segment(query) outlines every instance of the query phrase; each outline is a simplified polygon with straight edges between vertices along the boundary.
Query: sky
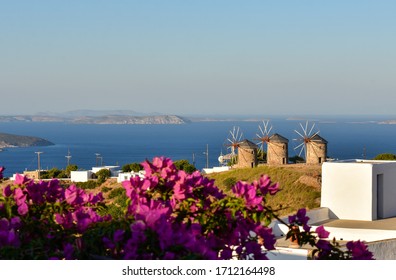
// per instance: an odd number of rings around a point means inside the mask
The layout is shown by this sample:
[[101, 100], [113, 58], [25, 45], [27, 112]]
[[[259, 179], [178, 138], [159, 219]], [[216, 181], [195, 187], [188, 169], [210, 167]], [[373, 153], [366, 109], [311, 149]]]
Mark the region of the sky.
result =
[[111, 110], [131, 110], [145, 113], [158, 112], [166, 114], [191, 115], [217, 114], [222, 115], [329, 114], [394, 114], [396, 105], [396, 1], [340, 0], [323, 1], [311, 0], [238, 0], [111, 0], [67, 0], [18, 0], [14, 1], [0, 0], [0, 111], [0, 115], [19, 114], [33, 114], [39, 112], [62, 112], [80, 109]]

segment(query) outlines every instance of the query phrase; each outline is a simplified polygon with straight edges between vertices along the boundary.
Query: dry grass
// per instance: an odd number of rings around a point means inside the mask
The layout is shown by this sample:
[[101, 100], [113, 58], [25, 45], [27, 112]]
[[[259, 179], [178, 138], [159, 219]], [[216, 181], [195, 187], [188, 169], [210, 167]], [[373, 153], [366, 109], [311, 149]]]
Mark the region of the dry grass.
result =
[[280, 212], [280, 215], [286, 215], [292, 213], [301, 208], [313, 209], [319, 207], [320, 203], [320, 192], [321, 166], [309, 166], [302, 164], [294, 164], [296, 165], [278, 166], [269, 166], [263, 165], [256, 168], [249, 168], [230, 170], [232, 171], [206, 175], [210, 178], [215, 180], [216, 185], [223, 189], [227, 189], [224, 183], [225, 179], [232, 177], [239, 181], [240, 180], [248, 182], [258, 180], [260, 176], [265, 174], [269, 176], [273, 182], [278, 182], [280, 185], [281, 191], [268, 202], [270, 206], [275, 207], [280, 206], [285, 209]]

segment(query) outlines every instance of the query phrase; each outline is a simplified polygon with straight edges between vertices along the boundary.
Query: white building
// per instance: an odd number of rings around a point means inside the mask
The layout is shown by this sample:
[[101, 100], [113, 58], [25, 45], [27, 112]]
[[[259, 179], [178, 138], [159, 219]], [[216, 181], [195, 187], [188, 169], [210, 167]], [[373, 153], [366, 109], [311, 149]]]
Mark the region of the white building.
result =
[[84, 171], [71, 171], [71, 173], [70, 180], [73, 182], [86, 182], [93, 178], [92, 177], [94, 173], [92, 171], [88, 170]]
[[120, 172], [119, 167], [120, 166], [103, 166], [99, 167], [93, 167], [92, 170], [76, 171], [71, 171], [71, 178], [70, 178], [72, 182], [86, 182], [92, 179], [96, 178], [95, 175], [99, 170], [105, 169], [109, 170], [111, 174], [112, 175], [109, 176], [118, 178]]
[[355, 220], [371, 221], [379, 219], [394, 217], [396, 216], [396, 161], [356, 160], [329, 162], [322, 163], [322, 182], [321, 207], [325, 207], [329, 208], [331, 218]]
[[[396, 161], [383, 161], [354, 159], [345, 161], [325, 162], [322, 166], [322, 179], [321, 208], [308, 211], [307, 215], [310, 219], [308, 223], [312, 226], [312, 230], [321, 225], [330, 233], [329, 240], [335, 239], [342, 244], [352, 240], [361, 240], [366, 242], [375, 259], [386, 260], [396, 260]], [[307, 259], [312, 248], [308, 247], [298, 248], [285, 239], [289, 227], [275, 220], [270, 226], [277, 238], [276, 251], [267, 253], [270, 259]], [[287, 223], [287, 216], [282, 219]]]
[[119, 173], [117, 178], [117, 182], [120, 183], [124, 181], [128, 181], [133, 177], [139, 176], [142, 180], [145, 176], [145, 172], [146, 171], [142, 170], [138, 172], [121, 172]]
[[232, 168], [228, 166], [222, 166], [220, 167], [206, 168], [202, 169], [202, 174], [208, 174], [217, 173], [221, 172], [228, 171]]

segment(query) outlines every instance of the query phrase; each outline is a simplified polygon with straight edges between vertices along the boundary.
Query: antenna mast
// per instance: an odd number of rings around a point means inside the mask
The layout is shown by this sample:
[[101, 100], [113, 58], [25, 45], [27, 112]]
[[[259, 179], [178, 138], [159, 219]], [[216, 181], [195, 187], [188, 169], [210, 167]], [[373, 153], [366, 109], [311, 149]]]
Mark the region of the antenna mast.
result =
[[37, 154], [38, 158], [38, 179], [40, 179], [41, 168], [40, 163], [40, 154], [44, 153], [42, 152], [38, 151], [40, 152], [34, 152]]
[[208, 143], [206, 146], [206, 152], [202, 153], [206, 155], [206, 168], [209, 168], [209, 156], [208, 147]]

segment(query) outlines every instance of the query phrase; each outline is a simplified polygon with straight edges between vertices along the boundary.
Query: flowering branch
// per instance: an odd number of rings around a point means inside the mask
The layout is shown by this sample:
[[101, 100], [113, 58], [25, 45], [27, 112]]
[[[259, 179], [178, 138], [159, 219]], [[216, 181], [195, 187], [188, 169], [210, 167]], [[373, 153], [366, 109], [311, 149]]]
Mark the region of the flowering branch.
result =
[[[213, 181], [203, 176], [197, 171], [191, 174], [178, 170], [170, 159], [162, 157], [141, 163], [146, 173], [145, 178], [134, 177], [122, 183], [127, 200], [124, 218], [116, 220], [107, 214], [102, 194], [92, 195], [73, 185], [67, 187], [61, 186], [58, 180], [36, 182], [18, 174], [13, 186], [6, 186], [0, 199], [0, 254], [1, 258], [32, 259], [88, 259], [93, 258], [116, 259], [267, 259], [267, 252], [275, 249], [276, 239], [269, 225], [273, 218], [288, 226], [287, 239], [296, 240], [300, 246], [308, 244], [313, 247], [312, 253], [313, 259], [371, 259], [372, 255], [363, 242], [348, 242], [344, 251], [335, 241], [331, 242], [327, 240], [329, 233], [322, 227], [318, 227], [315, 231], [311, 231], [305, 209], [301, 209], [286, 222], [278, 217], [277, 211], [267, 205], [268, 200], [279, 192], [279, 184], [271, 182], [269, 176], [262, 176], [252, 183], [238, 182], [231, 189], [232, 193], [228, 196], [215, 186]], [[0, 179], [4, 169], [0, 169]]]

